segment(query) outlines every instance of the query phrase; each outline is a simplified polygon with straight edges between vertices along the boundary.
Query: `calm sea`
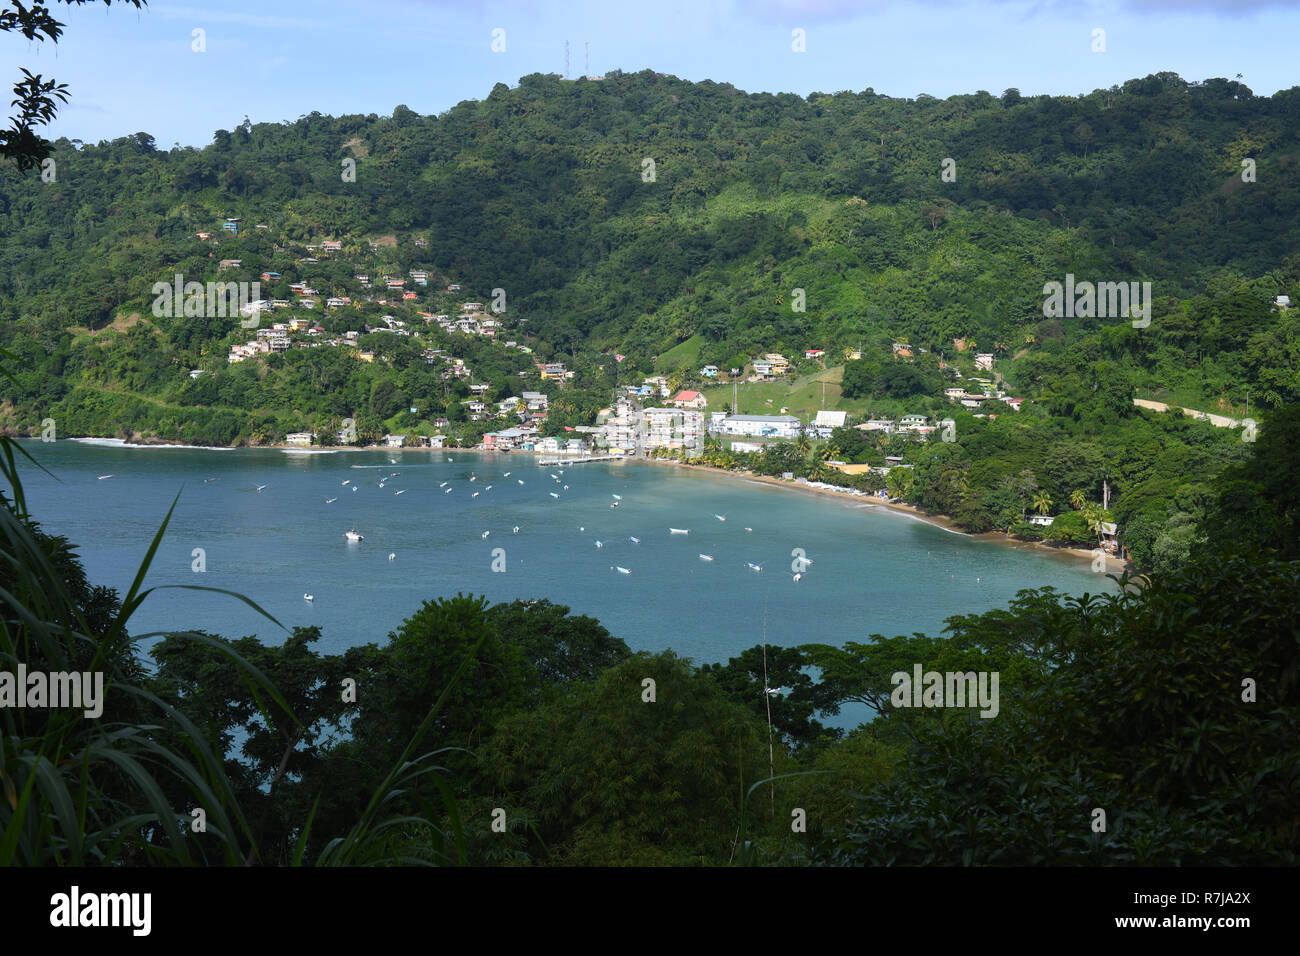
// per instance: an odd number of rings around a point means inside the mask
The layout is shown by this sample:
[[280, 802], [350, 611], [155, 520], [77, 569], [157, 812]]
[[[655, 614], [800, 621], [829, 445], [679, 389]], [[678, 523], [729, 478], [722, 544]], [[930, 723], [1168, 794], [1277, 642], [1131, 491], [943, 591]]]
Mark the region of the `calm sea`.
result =
[[[833, 499], [723, 476], [645, 463], [540, 465], [534, 457], [433, 451], [311, 453], [256, 449], [138, 448], [109, 443], [24, 441], [23, 446], [56, 477], [27, 465], [22, 472], [31, 512], [46, 530], [76, 542], [91, 581], [125, 591], [174, 497], [180, 498], [146, 583], [205, 585], [246, 594], [286, 626], [320, 625], [322, 653], [384, 639], [425, 600], [460, 592], [486, 595], [493, 602], [544, 597], [596, 618], [635, 650], [671, 649], [699, 663], [722, 661], [764, 638], [771, 644], [833, 643], [920, 631], [937, 635], [946, 617], [1002, 607], [1021, 588], [1051, 585], [1071, 595], [1113, 589], [1113, 583], [1090, 570], [1088, 559], [1051, 558], [965, 537], [850, 499]], [[231, 597], [201, 592], [164, 590], [153, 593], [133, 618], [132, 633], [194, 628], [233, 638], [252, 634], [276, 644], [286, 633]], [[798, 582], [791, 571], [797, 547], [811, 561]], [[343, 534], [354, 527], [365, 539], [352, 544]]]

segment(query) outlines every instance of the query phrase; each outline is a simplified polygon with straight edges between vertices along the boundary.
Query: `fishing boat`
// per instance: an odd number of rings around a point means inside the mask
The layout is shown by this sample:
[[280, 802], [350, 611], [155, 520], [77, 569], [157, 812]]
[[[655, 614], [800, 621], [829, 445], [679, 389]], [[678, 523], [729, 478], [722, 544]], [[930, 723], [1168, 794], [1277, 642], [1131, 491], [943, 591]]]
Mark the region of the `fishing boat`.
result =
[[685, 529], [671, 528], [670, 526], [669, 530], [671, 534], [689, 534], [689, 529]]
[[346, 479], [340, 483], [344, 486], [350, 485], [351, 481], [350, 479]]
[[303, 597], [305, 601], [311, 602], [314, 600], [314, 596], [309, 593], [304, 593]]
[[629, 574], [631, 573], [630, 569], [625, 568], [616, 566], [616, 570], [620, 573], [625, 574]]
[[450, 493], [454, 490], [451, 488], [446, 488], [443, 494]]
[[603, 547], [603, 543], [601, 541], [597, 540], [596, 539], [595, 544], [595, 545], [598, 549]]
[[399, 490], [393, 493], [396, 495], [394, 496], [404, 494], [406, 491], [406, 489], [402, 489], [404, 490]]
[[504, 477], [509, 477], [511, 473], [512, 472], [505, 472], [504, 475]]
[[481, 536], [482, 539], [486, 539], [490, 534], [490, 531], [484, 531]]
[[519, 527], [515, 525], [512, 529], [512, 533], [517, 534], [519, 533]]
[[753, 563], [747, 563], [748, 567], [756, 572], [761, 572], [762, 570], [761, 566]]
[[718, 520], [723, 522], [727, 521], [726, 520], [725, 516], [717, 514], [713, 516]]
[[518, 484], [520, 485], [524, 485], [524, 481], [521, 479], [517, 479]]
[[471, 494], [471, 499], [475, 498], [479, 496], [479, 492], [476, 491]]
[[364, 536], [356, 532], [354, 528], [352, 530], [345, 532], [343, 536], [348, 540], [354, 542], [363, 540]]
[[97, 480], [105, 480], [114, 476], [112, 474], [100, 475]]
[[640, 544], [640, 539], [634, 536], [630, 536], [630, 540], [634, 543]]
[[702, 560], [712, 562], [714, 559], [714, 557], [708, 554], [700, 553], [698, 557]]
[[550, 496], [554, 498], [559, 498], [559, 494], [557, 493], [552, 492], [551, 491]]
[[622, 500], [622, 496], [617, 494], [613, 494], [612, 497], [616, 500]]
[[325, 503], [328, 504], [332, 503], [338, 500], [338, 498], [336, 497], [331, 497], [333, 498], [329, 498], [325, 499]]
[[444, 481], [439, 483], [439, 487], [441, 488], [446, 486], [448, 482]]
[[394, 561], [396, 557], [395, 553], [391, 553], [387, 556], [389, 561]]

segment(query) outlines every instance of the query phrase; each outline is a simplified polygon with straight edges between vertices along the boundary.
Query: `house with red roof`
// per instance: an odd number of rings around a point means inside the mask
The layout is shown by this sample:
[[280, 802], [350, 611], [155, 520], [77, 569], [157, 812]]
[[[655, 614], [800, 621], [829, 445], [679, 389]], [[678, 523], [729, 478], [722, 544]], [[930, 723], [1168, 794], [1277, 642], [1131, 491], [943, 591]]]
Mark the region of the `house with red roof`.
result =
[[680, 408], [701, 409], [707, 407], [707, 400], [700, 392], [691, 390], [682, 390], [666, 403]]

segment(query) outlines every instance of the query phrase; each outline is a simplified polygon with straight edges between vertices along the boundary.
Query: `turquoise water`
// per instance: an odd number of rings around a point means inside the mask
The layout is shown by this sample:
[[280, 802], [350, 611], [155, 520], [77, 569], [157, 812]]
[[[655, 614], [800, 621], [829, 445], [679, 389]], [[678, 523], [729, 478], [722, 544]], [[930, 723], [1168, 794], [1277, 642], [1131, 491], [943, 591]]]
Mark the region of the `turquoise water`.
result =
[[[147, 584], [193, 584], [239, 591], [287, 625], [320, 625], [322, 653], [372, 641], [380, 642], [426, 599], [466, 592], [498, 601], [544, 597], [596, 618], [635, 650], [671, 649], [700, 663], [722, 661], [763, 639], [776, 645], [864, 640], [871, 634], [939, 633], [946, 617], [1001, 607], [1021, 588], [1051, 585], [1072, 595], [1114, 587], [1084, 559], [1048, 557], [958, 535], [853, 499], [833, 499], [725, 476], [645, 463], [539, 466], [535, 457], [435, 451], [300, 453], [261, 449], [215, 450], [29, 441], [22, 445], [59, 480], [28, 466], [22, 471], [30, 508], [45, 530], [76, 542], [91, 581], [125, 590], [174, 497], [181, 495]], [[233, 598], [200, 592], [166, 590], [153, 593], [133, 618], [133, 633], [193, 627], [232, 638], [253, 634], [277, 644], [285, 633]], [[790, 571], [795, 547], [813, 561], [797, 583]], [[492, 571], [496, 548], [504, 549], [505, 572]], [[203, 549], [206, 571], [192, 571], [197, 547]], [[354, 526], [365, 540], [349, 544], [342, 535]]]

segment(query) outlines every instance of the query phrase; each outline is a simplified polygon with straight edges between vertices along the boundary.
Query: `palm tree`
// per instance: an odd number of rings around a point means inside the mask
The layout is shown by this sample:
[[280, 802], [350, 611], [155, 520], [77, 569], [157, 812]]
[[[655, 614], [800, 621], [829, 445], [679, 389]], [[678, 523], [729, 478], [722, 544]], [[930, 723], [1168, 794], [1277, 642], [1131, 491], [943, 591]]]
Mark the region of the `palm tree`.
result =
[[1041, 515], [1045, 515], [1051, 510], [1053, 503], [1050, 495], [1047, 491], [1040, 490], [1033, 496], [1033, 508]]
[[812, 445], [811, 441], [806, 434], [801, 433], [795, 442], [795, 446], [801, 457], [807, 457], [811, 450]]
[[840, 459], [843, 454], [842, 449], [837, 445], [833, 443], [827, 443], [820, 449], [820, 457], [822, 461], [830, 461]]
[[1086, 502], [1086, 494], [1081, 490], [1077, 489], [1070, 493], [1070, 504], [1077, 510], [1082, 509]]

